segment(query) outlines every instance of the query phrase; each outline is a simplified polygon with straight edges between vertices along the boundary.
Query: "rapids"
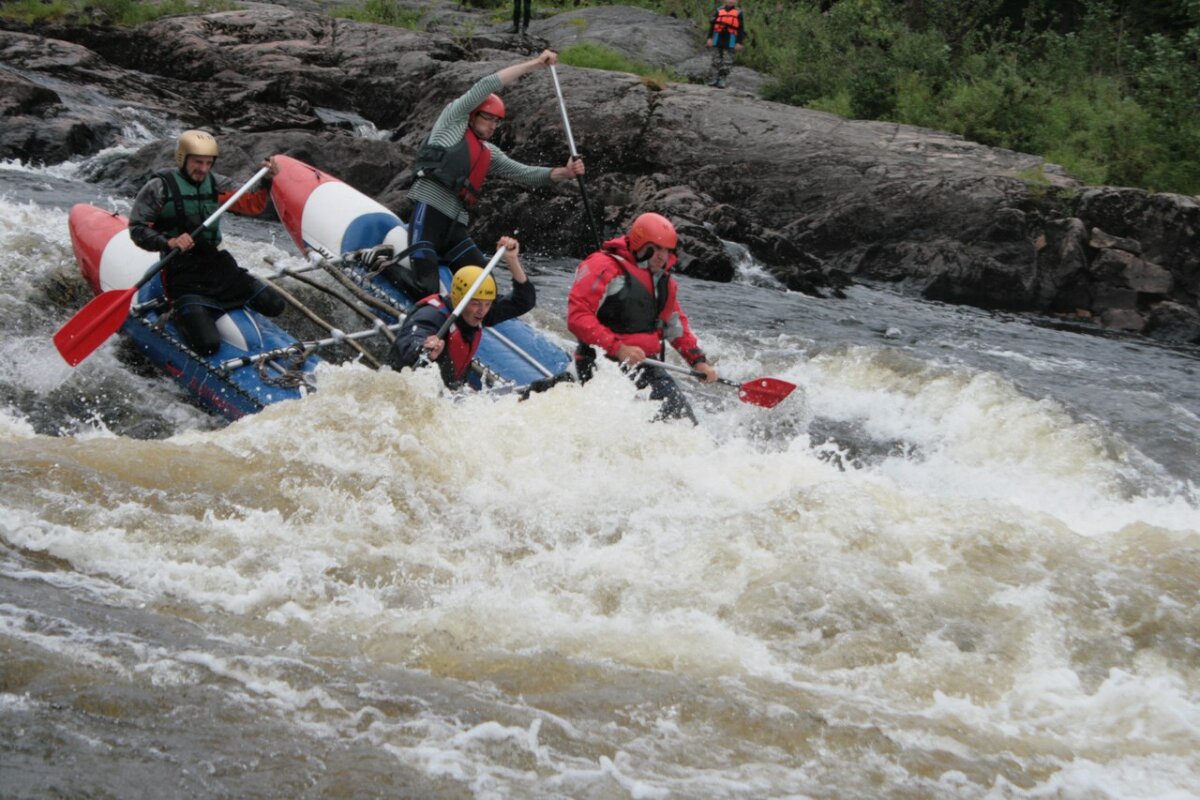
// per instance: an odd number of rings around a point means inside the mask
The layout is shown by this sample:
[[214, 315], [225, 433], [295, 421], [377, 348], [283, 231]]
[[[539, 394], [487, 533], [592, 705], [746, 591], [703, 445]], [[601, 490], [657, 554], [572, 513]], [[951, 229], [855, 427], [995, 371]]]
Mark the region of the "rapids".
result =
[[[654, 410], [616, 370], [604, 368], [586, 388], [564, 384], [523, 402], [509, 394], [445, 398], [433, 370], [401, 375], [349, 363], [321, 368], [318, 393], [228, 425], [205, 414], [115, 340], [72, 370], [54, 352], [50, 335], [88, 299], [73, 263], [65, 216], [74, 201], [127, 210], [129, 201], [85, 180], [90, 163], [0, 167], [0, 646], [0, 794], [6, 797], [875, 798], [1183, 798], [1200, 796], [1200, 392], [1197, 353], [1032, 319], [923, 302], [882, 287], [854, 286], [844, 301], [786, 293], [750, 261], [730, 286], [681, 279], [682, 304], [724, 377], [776, 376], [802, 387], [773, 411], [741, 404], [727, 387], [688, 387], [702, 425], [649, 423]], [[265, 261], [301, 265], [279, 223], [227, 219], [224, 232], [240, 263], [268, 275]], [[573, 260], [530, 258], [540, 298], [532, 320], [568, 346], [564, 317]]]

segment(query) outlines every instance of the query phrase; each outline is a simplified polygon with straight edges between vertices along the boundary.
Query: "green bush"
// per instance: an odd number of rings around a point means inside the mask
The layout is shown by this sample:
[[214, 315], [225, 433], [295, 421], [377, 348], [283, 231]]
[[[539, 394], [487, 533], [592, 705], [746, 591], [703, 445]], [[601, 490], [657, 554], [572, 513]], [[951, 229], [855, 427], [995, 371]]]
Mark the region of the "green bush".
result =
[[856, 118], [882, 119], [955, 132], [980, 143], [1042, 155], [1085, 182], [1118, 184], [1191, 194], [1200, 193], [1200, 0], [1167, 0], [1134, 6], [1105, 0], [1005, 0], [836, 0], [824, 14], [815, 0], [747, 9], [751, 39], [741, 62], [775, 78], [763, 91], [763, 97]]

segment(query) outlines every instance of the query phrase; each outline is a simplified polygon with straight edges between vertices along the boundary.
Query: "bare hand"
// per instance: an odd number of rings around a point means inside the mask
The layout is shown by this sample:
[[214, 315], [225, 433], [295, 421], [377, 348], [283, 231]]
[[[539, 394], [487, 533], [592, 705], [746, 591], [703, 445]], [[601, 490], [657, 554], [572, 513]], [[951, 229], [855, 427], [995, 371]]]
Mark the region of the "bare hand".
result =
[[518, 240], [513, 237], [501, 236], [497, 243], [497, 248], [504, 247], [505, 251], [503, 257], [510, 272], [514, 283], [524, 284], [528, 279], [519, 259], [520, 246]]
[[274, 157], [270, 157], [265, 159], [261, 162], [260, 167], [264, 167], [268, 169], [267, 176], [273, 178], [279, 174], [279, 165]]
[[557, 64], [558, 56], [557, 52], [551, 49], [546, 49], [535, 59], [541, 68], [545, 68]]
[[194, 245], [194, 241], [189, 233], [183, 233], [172, 239], [168, 240], [168, 244], [171, 249], [176, 249], [182, 252], [190, 250]]
[[512, 257], [518, 257], [520, 246], [516, 238], [508, 236], [501, 236], [497, 242], [497, 248], [504, 248], [506, 252], [504, 256], [506, 260]]
[[585, 174], [585, 165], [582, 156], [574, 156], [566, 163], [566, 168], [572, 177], [578, 177]]
[[430, 335], [424, 340], [423, 345], [428, 354], [429, 360], [436, 360], [441, 354], [444, 348], [445, 343], [442, 339], [435, 335]]
[[716, 382], [718, 378], [718, 373], [712, 366], [705, 362], [701, 362], [692, 366], [693, 372], [702, 373], [704, 377], [703, 382], [708, 383]]
[[625, 364], [636, 365], [647, 359], [643, 349], [637, 346], [621, 345], [618, 349], [616, 355], [618, 362]]

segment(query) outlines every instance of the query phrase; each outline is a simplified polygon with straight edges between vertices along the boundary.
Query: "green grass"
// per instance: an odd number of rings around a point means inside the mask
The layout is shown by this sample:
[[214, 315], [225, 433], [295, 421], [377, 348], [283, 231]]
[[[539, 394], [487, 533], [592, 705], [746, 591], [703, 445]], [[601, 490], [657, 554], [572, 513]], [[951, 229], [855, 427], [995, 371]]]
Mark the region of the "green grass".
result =
[[163, 0], [159, 2], [141, 2], [137, 0], [52, 0], [46, 3], [39, 0], [15, 0], [0, 5], [0, 19], [9, 19], [27, 23], [62, 21], [69, 18], [95, 22], [106, 22], [122, 26], [133, 26], [164, 17], [190, 13], [206, 13], [229, 10], [237, 6], [230, 0], [199, 0], [192, 2], [185, 0]]
[[421, 30], [424, 11], [401, 8], [394, 0], [366, 0], [362, 5], [345, 5], [337, 7], [330, 12], [330, 16], [355, 20], [361, 22], [385, 25], [413, 30]]
[[653, 82], [662, 83], [677, 82], [681, 79], [669, 71], [627, 57], [603, 45], [592, 42], [581, 42], [566, 47], [559, 54], [559, 62], [573, 66], [636, 74]]

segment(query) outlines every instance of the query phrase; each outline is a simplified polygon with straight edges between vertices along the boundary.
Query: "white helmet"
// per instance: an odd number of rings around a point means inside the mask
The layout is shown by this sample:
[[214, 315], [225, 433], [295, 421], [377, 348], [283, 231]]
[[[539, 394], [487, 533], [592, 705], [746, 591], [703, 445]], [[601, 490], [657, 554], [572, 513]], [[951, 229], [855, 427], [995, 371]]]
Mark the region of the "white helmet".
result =
[[219, 149], [216, 140], [210, 133], [200, 130], [186, 130], [178, 137], [175, 157], [177, 166], [182, 169], [188, 155], [210, 156], [215, 159], [219, 154]]

